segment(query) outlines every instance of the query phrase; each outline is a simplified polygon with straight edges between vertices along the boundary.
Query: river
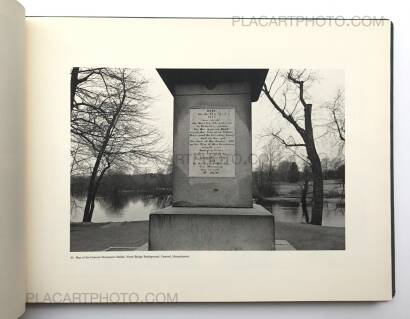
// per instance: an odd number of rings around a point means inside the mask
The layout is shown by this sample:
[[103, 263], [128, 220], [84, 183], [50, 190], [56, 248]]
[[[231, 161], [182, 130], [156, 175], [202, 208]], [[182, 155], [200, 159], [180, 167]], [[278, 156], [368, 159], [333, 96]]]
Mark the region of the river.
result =
[[[121, 195], [101, 197], [96, 198], [96, 200], [92, 222], [112, 222], [135, 221], [143, 221], [149, 219], [149, 214], [163, 206], [167, 196], [163, 195], [159, 196], [155, 195], [144, 195], [133, 193], [121, 193]], [[311, 208], [308, 204], [308, 219], [302, 212], [301, 204], [296, 200], [277, 199], [268, 204], [264, 203], [265, 207], [273, 212], [276, 221], [290, 222], [295, 223], [305, 223], [309, 221]], [[328, 198], [324, 200], [323, 220], [321, 225], [326, 226], [345, 227], [344, 201], [342, 205], [339, 199]], [[71, 197], [71, 222], [81, 222], [85, 203], [85, 197]]]

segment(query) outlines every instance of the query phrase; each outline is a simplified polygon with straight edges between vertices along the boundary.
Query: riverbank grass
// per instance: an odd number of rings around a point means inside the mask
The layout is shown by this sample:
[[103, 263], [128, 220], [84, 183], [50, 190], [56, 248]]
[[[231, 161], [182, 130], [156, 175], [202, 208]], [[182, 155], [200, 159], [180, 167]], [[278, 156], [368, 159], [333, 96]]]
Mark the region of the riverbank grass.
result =
[[[132, 222], [85, 223], [71, 223], [70, 228], [70, 252], [93, 251], [104, 251], [108, 249], [113, 250], [112, 247], [118, 247], [118, 250], [122, 250], [121, 247], [126, 247], [129, 251], [134, 247], [136, 250], [148, 242], [148, 221], [136, 221]], [[280, 222], [275, 222], [275, 239], [286, 241], [297, 250], [345, 250], [345, 227], [329, 227], [304, 224]]]

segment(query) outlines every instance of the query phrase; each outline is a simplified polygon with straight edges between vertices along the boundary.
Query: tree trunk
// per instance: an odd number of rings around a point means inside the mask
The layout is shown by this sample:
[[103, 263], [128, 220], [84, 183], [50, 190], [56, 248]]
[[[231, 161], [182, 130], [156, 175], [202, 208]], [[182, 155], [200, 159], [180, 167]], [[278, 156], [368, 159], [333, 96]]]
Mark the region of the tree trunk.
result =
[[71, 78], [71, 83], [70, 98], [70, 102], [71, 110], [73, 110], [74, 106], [74, 99], [76, 91], [78, 84], [79, 80], [78, 82], [79, 67], [75, 67], [72, 69]]
[[124, 102], [126, 93], [124, 93], [120, 105], [117, 109], [109, 126], [105, 135], [104, 142], [100, 150], [93, 168], [88, 189], [86, 205], [84, 209], [83, 222], [91, 222], [94, 206], [94, 202], [95, 198], [98, 188], [100, 182], [105, 172], [110, 166], [109, 165], [103, 169], [100, 175], [96, 181], [98, 174], [98, 170], [104, 153], [108, 144], [112, 130], [116, 123]]
[[319, 157], [317, 155], [317, 160], [311, 161], [312, 163], [313, 187], [312, 208], [311, 224], [318, 225], [322, 225], [323, 202], [323, 178], [321, 165]]
[[310, 162], [312, 171], [313, 186], [312, 205], [311, 224], [318, 225], [322, 225], [323, 201], [323, 175], [321, 163], [320, 158], [318, 154], [315, 146], [311, 116], [312, 106], [311, 104], [305, 104], [305, 133], [303, 137], [304, 140], [308, 158]]
[[91, 222], [92, 218], [93, 211], [91, 209], [93, 205], [92, 204], [94, 200], [94, 195], [93, 197], [94, 191], [94, 186], [96, 175], [97, 174], [93, 174], [90, 176], [90, 180], [87, 193], [86, 205], [85, 205], [83, 217], [83, 222]]
[[302, 191], [302, 195], [301, 199], [302, 209], [303, 216], [305, 217], [306, 223], [309, 223], [309, 217], [307, 209], [307, 203], [306, 201], [309, 183], [308, 179], [308, 175], [306, 171], [304, 174], [304, 183]]
[[312, 104], [306, 102], [304, 95], [304, 82], [297, 77], [293, 76], [292, 70], [290, 70], [287, 75], [287, 79], [299, 87], [299, 98], [304, 108], [304, 121], [306, 127], [302, 128], [293, 117], [291, 113], [287, 114], [285, 110], [286, 104], [284, 108], [278, 105], [270, 93], [265, 83], [263, 90], [267, 97], [274, 107], [296, 130], [304, 141], [303, 145], [294, 143], [290, 145], [280, 138], [281, 142], [288, 147], [304, 146], [306, 148], [307, 156], [311, 165], [313, 178], [313, 190], [311, 223], [317, 225], [321, 225], [322, 221], [323, 203], [323, 175], [320, 158], [316, 150], [313, 132], [312, 117]]
[[100, 183], [105, 173], [110, 167], [110, 165], [108, 165], [103, 169], [98, 177], [97, 178], [98, 172], [98, 168], [100, 164], [101, 160], [100, 156], [96, 162], [93, 171], [92, 176], [91, 174], [87, 195], [86, 205], [84, 209], [83, 222], [91, 222], [92, 220], [93, 213], [95, 204], [95, 200]]
[[[84, 209], [83, 222], [91, 222], [94, 208], [94, 203], [98, 188], [101, 180], [105, 172], [110, 166], [109, 163], [101, 172], [99, 177], [98, 175], [98, 171], [104, 154], [107, 146], [112, 136], [111, 136], [114, 128], [116, 125], [125, 101], [127, 95], [125, 82], [125, 78], [123, 78], [121, 83], [123, 92], [120, 103], [116, 107], [115, 111], [111, 119], [108, 127], [105, 134], [103, 144], [102, 142], [101, 148], [98, 149], [98, 154], [90, 178], [89, 186], [88, 187], [86, 204]], [[86, 76], [81, 79], [78, 79], [79, 68], [74, 67], [72, 71], [71, 78], [71, 107], [73, 107], [75, 94], [78, 84], [84, 82], [95, 72], [93, 71]]]
[[91, 222], [93, 211], [93, 203], [95, 198], [96, 190], [96, 179], [98, 174], [98, 170], [101, 162], [103, 152], [100, 152], [94, 165], [92, 173], [90, 177], [89, 185], [88, 187], [86, 204], [84, 209], [83, 222]]

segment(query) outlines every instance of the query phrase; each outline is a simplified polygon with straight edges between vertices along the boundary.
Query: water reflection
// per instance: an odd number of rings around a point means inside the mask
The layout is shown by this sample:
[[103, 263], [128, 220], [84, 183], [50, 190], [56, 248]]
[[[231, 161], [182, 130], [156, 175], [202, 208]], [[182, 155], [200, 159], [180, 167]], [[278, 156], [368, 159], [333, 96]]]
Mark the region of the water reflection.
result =
[[[170, 204], [170, 195], [144, 195], [133, 192], [114, 192], [108, 196], [100, 197], [96, 199], [93, 217], [93, 222], [140, 221], [149, 219], [149, 214], [154, 211]], [[291, 199], [287, 198], [279, 198], [260, 203], [274, 214], [276, 221], [296, 223], [309, 223], [311, 216], [311, 206], [309, 201], [307, 204], [306, 214], [303, 211], [302, 206], [299, 200], [295, 198]], [[337, 198], [329, 198], [324, 200], [323, 216], [322, 225], [326, 226], [345, 227], [344, 200]], [[71, 222], [82, 222], [83, 212], [85, 204], [85, 197], [71, 197]]]
[[[101, 196], [96, 198], [92, 222], [133, 221], [149, 220], [149, 213], [150, 213], [169, 204], [169, 195], [144, 195], [133, 192], [114, 192], [108, 196]], [[71, 222], [81, 222], [86, 199], [85, 197], [71, 197], [71, 214], [70, 218]]]
[[[301, 202], [296, 199], [279, 199], [261, 203], [262, 205], [273, 213], [275, 217], [275, 221], [298, 223], [310, 223], [311, 217], [311, 212], [312, 208], [310, 202], [307, 203], [306, 212], [303, 211]], [[324, 200], [322, 220], [322, 226], [345, 227], [345, 209], [344, 200], [337, 198], [329, 198]]]

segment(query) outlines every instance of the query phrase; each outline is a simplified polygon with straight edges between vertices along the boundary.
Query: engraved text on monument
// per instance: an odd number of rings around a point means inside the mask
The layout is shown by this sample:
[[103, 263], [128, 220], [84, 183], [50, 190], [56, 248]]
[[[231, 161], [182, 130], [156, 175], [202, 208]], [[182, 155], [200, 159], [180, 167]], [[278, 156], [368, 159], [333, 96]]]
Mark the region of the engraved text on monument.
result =
[[235, 109], [231, 108], [205, 108], [201, 109], [190, 109], [189, 155], [189, 177], [235, 177]]

